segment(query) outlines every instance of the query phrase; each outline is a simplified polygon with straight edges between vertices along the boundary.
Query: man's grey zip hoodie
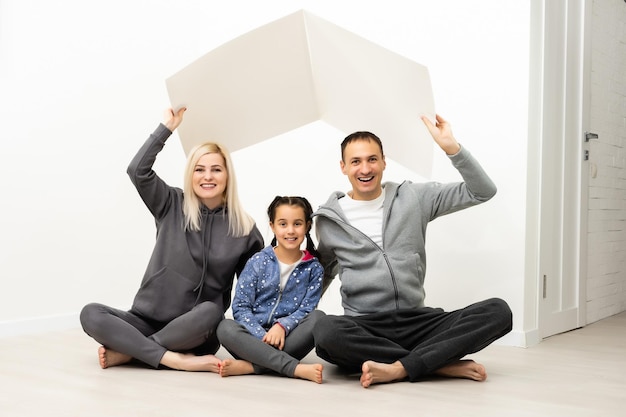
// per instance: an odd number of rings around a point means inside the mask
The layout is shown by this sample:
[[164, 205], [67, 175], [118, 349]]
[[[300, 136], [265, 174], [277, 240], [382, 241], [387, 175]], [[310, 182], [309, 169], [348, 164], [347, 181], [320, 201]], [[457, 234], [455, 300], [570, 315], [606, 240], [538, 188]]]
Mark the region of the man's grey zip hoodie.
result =
[[418, 308], [424, 306], [424, 281], [426, 268], [425, 237], [427, 224], [436, 218], [487, 201], [496, 194], [496, 187], [478, 163], [463, 146], [458, 153], [449, 157], [453, 165], [463, 177], [463, 182], [443, 184], [437, 182], [415, 183], [408, 181], [400, 183], [384, 182], [385, 196], [383, 207], [383, 248], [379, 247], [370, 238], [349, 224], [339, 204], [339, 199], [346, 197], [343, 192], [335, 192], [315, 213], [319, 252], [325, 268], [325, 289], [336, 275], [340, 276], [342, 303], [345, 314], [353, 316], [405, 308]]

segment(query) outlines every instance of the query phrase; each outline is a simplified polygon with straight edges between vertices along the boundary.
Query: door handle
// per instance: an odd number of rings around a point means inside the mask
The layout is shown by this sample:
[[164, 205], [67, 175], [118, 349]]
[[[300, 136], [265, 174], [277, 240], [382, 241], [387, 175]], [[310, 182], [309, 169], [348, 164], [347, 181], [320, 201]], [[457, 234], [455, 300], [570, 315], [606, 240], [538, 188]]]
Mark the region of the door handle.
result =
[[589, 142], [589, 140], [594, 139], [598, 139], [598, 134], [593, 133], [589, 132], [585, 132], [585, 142]]

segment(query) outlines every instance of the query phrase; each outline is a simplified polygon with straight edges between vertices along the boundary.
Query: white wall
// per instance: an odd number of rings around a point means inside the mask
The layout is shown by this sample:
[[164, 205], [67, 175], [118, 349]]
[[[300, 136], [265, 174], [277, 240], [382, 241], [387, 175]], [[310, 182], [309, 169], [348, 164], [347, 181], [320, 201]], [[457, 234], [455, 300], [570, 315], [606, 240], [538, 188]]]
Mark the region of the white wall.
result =
[[[428, 235], [427, 304], [453, 309], [487, 297], [500, 296], [509, 302], [514, 312], [514, 332], [504, 342], [517, 345], [523, 326], [524, 250], [528, 74], [529, 3], [509, 0], [369, 1], [347, 0], [276, 1], [111, 1], [104, 3], [78, 1], [0, 0], [0, 108], [3, 130], [0, 145], [0, 177], [5, 196], [0, 207], [0, 335], [57, 326], [77, 326], [76, 314], [86, 302], [98, 301], [122, 308], [129, 308], [154, 243], [154, 223], [124, 173], [133, 154], [161, 119], [162, 110], [169, 105], [163, 80], [206, 52], [250, 30], [302, 8], [393, 51], [429, 67], [437, 111], [452, 122], [456, 137], [478, 158], [500, 188], [498, 194], [490, 203], [434, 221]], [[265, 208], [275, 194], [304, 194], [317, 207], [333, 189], [347, 190], [348, 182], [338, 171], [339, 144], [344, 135], [319, 122], [233, 155], [243, 202], [267, 235]], [[184, 154], [175, 135], [157, 160], [156, 171], [172, 185], [181, 185]], [[435, 150], [432, 180], [453, 181], [459, 178], [441, 151]], [[422, 179], [391, 162], [385, 174], [387, 180]], [[321, 301], [326, 312], [340, 312], [336, 289]]]
[[589, 178], [589, 215], [587, 287], [587, 322], [591, 323], [626, 310], [626, 153], [626, 25], [626, 3], [607, 0], [594, 0], [592, 24], [591, 113], [590, 121], [591, 131], [598, 134], [599, 138], [590, 142], [590, 164], [597, 172]]

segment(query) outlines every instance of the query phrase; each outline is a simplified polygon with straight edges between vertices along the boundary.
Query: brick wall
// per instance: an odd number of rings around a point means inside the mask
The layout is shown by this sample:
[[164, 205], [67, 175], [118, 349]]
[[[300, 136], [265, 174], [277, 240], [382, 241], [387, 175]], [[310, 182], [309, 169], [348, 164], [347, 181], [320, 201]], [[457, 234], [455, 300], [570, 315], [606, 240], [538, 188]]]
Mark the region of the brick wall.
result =
[[591, 70], [591, 114], [590, 121], [591, 131], [599, 135], [599, 139], [590, 142], [590, 168], [592, 172], [589, 179], [587, 302], [587, 324], [626, 310], [626, 102], [626, 2], [619, 0], [593, 0]]

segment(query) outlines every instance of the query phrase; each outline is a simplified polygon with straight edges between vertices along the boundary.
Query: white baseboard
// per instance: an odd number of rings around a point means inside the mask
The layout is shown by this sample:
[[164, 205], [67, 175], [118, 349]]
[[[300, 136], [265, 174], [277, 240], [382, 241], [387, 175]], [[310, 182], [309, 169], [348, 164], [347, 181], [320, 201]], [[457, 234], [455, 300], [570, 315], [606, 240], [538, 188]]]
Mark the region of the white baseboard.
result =
[[27, 319], [3, 321], [0, 322], [0, 338], [17, 336], [31, 334], [35, 334], [53, 331], [64, 330], [80, 327], [79, 317], [78, 313], [40, 317]]
[[495, 345], [511, 346], [527, 348], [538, 344], [541, 340], [537, 329], [530, 331], [520, 331], [514, 330], [494, 342]]

